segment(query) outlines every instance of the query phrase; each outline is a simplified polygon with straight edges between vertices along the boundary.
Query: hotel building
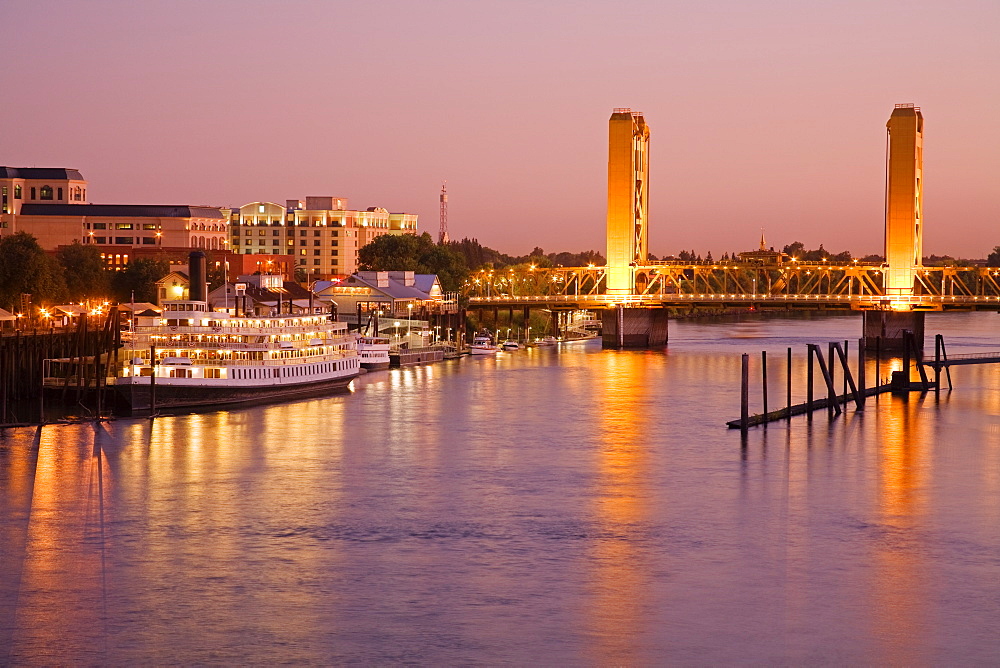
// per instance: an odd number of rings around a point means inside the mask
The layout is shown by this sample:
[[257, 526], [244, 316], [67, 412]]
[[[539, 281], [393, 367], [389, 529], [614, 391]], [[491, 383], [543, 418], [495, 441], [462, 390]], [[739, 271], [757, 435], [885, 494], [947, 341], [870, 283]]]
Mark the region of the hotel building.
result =
[[391, 213], [381, 207], [371, 207], [363, 211], [349, 209], [345, 197], [306, 197], [305, 201], [288, 199], [284, 206], [271, 202], [252, 202], [232, 211], [230, 218], [230, 249], [239, 254], [271, 254], [295, 257], [295, 268], [309, 280], [348, 276], [358, 270], [358, 250], [379, 236], [386, 234], [417, 234], [417, 214]]

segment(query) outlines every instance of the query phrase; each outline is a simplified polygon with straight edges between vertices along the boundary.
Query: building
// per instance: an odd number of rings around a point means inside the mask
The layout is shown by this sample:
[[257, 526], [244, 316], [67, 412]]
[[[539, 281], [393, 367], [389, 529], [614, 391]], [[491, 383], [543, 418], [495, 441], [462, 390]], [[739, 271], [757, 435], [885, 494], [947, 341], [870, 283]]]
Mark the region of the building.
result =
[[634, 290], [634, 267], [647, 262], [648, 212], [649, 129], [642, 114], [626, 108], [613, 109], [609, 122], [607, 218], [607, 293], [612, 294], [631, 294]]
[[110, 268], [121, 267], [128, 263], [128, 259], [152, 254], [157, 257], [174, 249], [186, 254], [191, 248], [224, 251], [228, 248], [228, 218], [221, 208], [208, 206], [91, 204], [87, 200], [87, 182], [77, 170], [62, 168], [22, 168], [0, 167], [0, 194], [3, 204], [0, 220], [0, 236], [24, 231], [33, 235], [43, 249], [50, 251], [75, 242], [99, 246]]
[[[27, 203], [80, 204], [87, 202], [87, 183], [78, 170], [63, 168], [20, 168], [0, 166], [0, 216], [19, 215], [22, 205]], [[1, 218], [0, 222], [8, 222], [8, 218]], [[0, 234], [6, 233], [0, 227]]]
[[316, 285], [316, 292], [322, 298], [330, 300], [337, 304], [338, 312], [344, 315], [360, 313], [364, 316], [378, 312], [387, 317], [405, 318], [418, 315], [425, 317], [429, 315], [457, 312], [457, 302], [454, 295], [447, 295], [443, 292], [438, 277], [433, 274], [416, 274], [411, 271], [393, 271], [389, 272], [361, 271], [342, 281], [321, 282]]
[[298, 315], [328, 313], [330, 308], [330, 302], [323, 300], [296, 282], [284, 280], [280, 275], [255, 274], [240, 276], [237, 282], [229, 282], [208, 293], [209, 307], [217, 311], [225, 311], [235, 315], [249, 315], [272, 316], [284, 313]]
[[233, 251], [245, 255], [268, 254], [293, 257], [297, 275], [304, 281], [348, 276], [358, 269], [358, 250], [377, 237], [386, 234], [416, 234], [418, 219], [416, 214], [392, 213], [381, 207], [371, 207], [364, 211], [348, 209], [346, 197], [306, 197], [305, 201], [288, 199], [284, 206], [271, 202], [251, 202], [230, 213], [230, 246]]

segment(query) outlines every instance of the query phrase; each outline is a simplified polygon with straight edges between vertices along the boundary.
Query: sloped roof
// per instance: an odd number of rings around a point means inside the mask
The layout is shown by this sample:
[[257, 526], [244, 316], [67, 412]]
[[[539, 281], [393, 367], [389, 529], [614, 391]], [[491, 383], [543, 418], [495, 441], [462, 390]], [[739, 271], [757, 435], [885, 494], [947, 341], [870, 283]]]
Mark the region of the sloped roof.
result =
[[10, 312], [4, 309], [0, 308], [0, 321], [16, 320], [16, 316]]
[[20, 168], [0, 166], [0, 178], [40, 179], [41, 180], [49, 179], [54, 180], [84, 180], [79, 171], [75, 169], [59, 168]]
[[379, 286], [376, 281], [363, 278], [356, 273], [339, 283], [328, 283], [321, 289], [317, 283], [317, 291], [328, 294], [336, 294], [333, 290], [337, 287], [367, 287], [392, 299], [432, 300], [430, 292], [437, 279], [436, 274], [414, 274], [414, 285], [409, 286], [389, 276], [387, 286]]
[[167, 218], [204, 218], [226, 220], [220, 208], [214, 207], [178, 205], [128, 205], [106, 204], [68, 204], [24, 203], [21, 208], [21, 215], [36, 216], [69, 216], [126, 217], [146, 218], [150, 217]]

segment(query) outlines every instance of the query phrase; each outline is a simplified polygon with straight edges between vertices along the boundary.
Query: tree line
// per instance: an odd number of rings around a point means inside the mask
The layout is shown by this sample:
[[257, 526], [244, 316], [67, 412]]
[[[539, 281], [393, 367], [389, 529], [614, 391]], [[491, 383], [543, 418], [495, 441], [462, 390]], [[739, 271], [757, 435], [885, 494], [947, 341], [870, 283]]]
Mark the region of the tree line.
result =
[[22, 295], [30, 295], [31, 304], [60, 304], [102, 300], [125, 302], [132, 300], [150, 302], [155, 300], [155, 282], [168, 273], [170, 265], [165, 261], [146, 259], [135, 259], [119, 271], [108, 271], [98, 247], [76, 243], [61, 247], [53, 254], [46, 253], [30, 233], [19, 232], [12, 235], [0, 237], [0, 306], [15, 313], [22, 307]]
[[437, 244], [428, 232], [421, 235], [385, 235], [378, 237], [359, 250], [359, 269], [371, 271], [385, 271], [400, 270], [420, 273], [437, 274], [444, 290], [448, 292], [457, 292], [471, 272], [484, 268], [496, 269], [526, 265], [534, 265], [538, 267], [604, 265], [606, 259], [596, 251], [548, 253], [536, 246], [528, 255], [512, 256], [482, 245], [475, 239], [466, 238], [444, 244]]

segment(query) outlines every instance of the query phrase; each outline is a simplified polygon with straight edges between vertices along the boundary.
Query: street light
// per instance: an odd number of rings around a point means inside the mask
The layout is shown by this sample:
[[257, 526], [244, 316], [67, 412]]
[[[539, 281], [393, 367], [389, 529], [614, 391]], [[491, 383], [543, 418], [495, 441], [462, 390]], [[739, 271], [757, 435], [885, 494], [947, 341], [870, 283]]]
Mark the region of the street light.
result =
[[412, 317], [412, 310], [413, 306], [412, 302], [407, 303], [408, 313], [408, 322], [407, 339], [407, 343], [409, 343], [411, 333]]

